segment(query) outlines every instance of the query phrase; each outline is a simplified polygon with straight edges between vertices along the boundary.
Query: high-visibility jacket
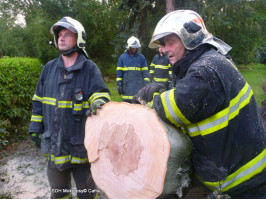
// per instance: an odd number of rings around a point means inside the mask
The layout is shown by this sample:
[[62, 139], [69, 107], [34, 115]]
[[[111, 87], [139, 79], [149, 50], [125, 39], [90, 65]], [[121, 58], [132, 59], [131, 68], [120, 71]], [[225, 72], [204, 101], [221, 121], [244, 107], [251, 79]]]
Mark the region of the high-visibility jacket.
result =
[[121, 82], [123, 87], [123, 92], [122, 96], [123, 100], [131, 100], [136, 93], [143, 87], [147, 84], [149, 83], [147, 63], [145, 57], [141, 54], [137, 52], [132, 55], [129, 54], [128, 50], [120, 56], [117, 64], [116, 73], [116, 78], [117, 84], [118, 86]]
[[192, 156], [192, 160], [196, 173], [200, 179], [208, 188], [226, 193], [234, 197], [250, 189], [258, 187], [266, 183], [266, 134], [260, 116], [253, 92], [250, 86], [245, 80], [232, 61], [214, 50], [207, 48], [193, 54], [189, 58], [184, 57], [174, 65], [173, 69], [174, 77], [177, 79], [175, 88], [154, 96], [153, 102], [153, 106], [161, 118], [178, 127], [190, 136], [194, 149]]
[[167, 89], [170, 81], [171, 81], [172, 77], [172, 71], [170, 62], [167, 54], [163, 54], [161, 57], [160, 53], [157, 53], [154, 57], [151, 63], [149, 71], [149, 78], [151, 82], [155, 82], [164, 85]]
[[[87, 154], [84, 144], [86, 113], [92, 103], [97, 99], [104, 99], [106, 102], [110, 100], [110, 92], [104, 82], [100, 71], [94, 62], [88, 59], [83, 54], [79, 54], [74, 65], [69, 68], [65, 68], [61, 56], [47, 63], [44, 67], [38, 82], [35, 93], [32, 100], [33, 107], [31, 121], [29, 128], [29, 133], [42, 133], [41, 152], [51, 160], [55, 167], [60, 170], [64, 170], [76, 164], [81, 164], [88, 163]], [[83, 95], [83, 99], [79, 99], [80, 96]]]

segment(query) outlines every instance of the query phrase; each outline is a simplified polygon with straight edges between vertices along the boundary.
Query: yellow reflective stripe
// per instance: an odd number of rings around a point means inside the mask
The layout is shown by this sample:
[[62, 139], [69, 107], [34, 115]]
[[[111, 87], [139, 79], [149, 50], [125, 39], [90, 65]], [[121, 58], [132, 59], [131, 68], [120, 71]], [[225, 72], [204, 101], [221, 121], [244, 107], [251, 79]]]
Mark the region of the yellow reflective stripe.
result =
[[[56, 164], [63, 164], [69, 162], [71, 162], [73, 164], [83, 164], [89, 162], [87, 158], [83, 158], [73, 157], [70, 155], [58, 157], [56, 157], [53, 155], [51, 155], [50, 158], [50, 160]], [[48, 154], [46, 154], [46, 157], [48, 157]]]
[[155, 96], [157, 96], [161, 94], [157, 92], [156, 91], [153, 95], [153, 100], [150, 102], [148, 102], [148, 107], [151, 108], [152, 108], [154, 104], [154, 100]]
[[142, 66], [141, 71], [148, 70], [148, 67], [143, 67]]
[[120, 81], [124, 79], [122, 78], [116, 78], [116, 81]]
[[266, 168], [266, 149], [264, 149], [260, 154], [246, 164], [240, 168], [235, 172], [231, 174], [224, 180], [217, 182], [203, 182], [206, 186], [213, 190], [217, 190], [221, 188], [223, 192], [224, 192], [248, 180], [260, 173]]
[[122, 98], [125, 99], [132, 99], [134, 97], [132, 96], [123, 96], [122, 94]]
[[149, 78], [144, 78], [145, 81], [150, 81]]
[[87, 101], [85, 102], [83, 102], [83, 108], [89, 108], [89, 102]]
[[74, 110], [77, 111], [81, 111], [83, 106], [83, 104], [74, 104]]
[[58, 101], [58, 108], [72, 108], [72, 101]]
[[55, 98], [43, 97], [43, 103], [51, 105], [54, 105], [55, 107], [56, 103], [56, 99]]
[[188, 125], [187, 128], [188, 131], [190, 136], [193, 137], [200, 135], [206, 135], [217, 131], [227, 126], [229, 121], [239, 114], [239, 111], [249, 103], [251, 98], [253, 94], [253, 92], [247, 82], [245, 85], [236, 97], [230, 101], [229, 107], [206, 119], [201, 121], [196, 124]]
[[228, 59], [227, 59], [232, 66], [238, 71], [238, 68]]
[[162, 65], [155, 65], [155, 68], [164, 69], [169, 69], [169, 65], [166, 66]]
[[172, 73], [172, 71], [169, 71], [169, 75], [173, 74]]
[[140, 71], [141, 70], [140, 67], [126, 67], [126, 70], [133, 70]]
[[37, 122], [42, 122], [43, 116], [39, 115], [32, 115], [30, 121]]
[[54, 157], [54, 155], [51, 155], [51, 161], [52, 161], [56, 164], [61, 164], [66, 163], [71, 161], [71, 155], [64, 156], [60, 157]]
[[117, 67], [116, 71], [117, 70], [124, 71], [129, 71], [133, 70], [140, 71], [148, 70], [148, 67], [142, 67], [144, 68], [136, 67]]
[[169, 121], [174, 124], [178, 127], [187, 125], [192, 123], [181, 113], [175, 102], [174, 93], [175, 89], [171, 89], [173, 90], [169, 90], [161, 94], [161, 98], [163, 106], [165, 113], [166, 116]]
[[33, 100], [42, 102], [43, 100], [43, 98], [38, 96], [35, 94], [34, 95], [32, 99]]
[[95, 93], [92, 95], [91, 96], [89, 99], [89, 104], [91, 105], [93, 102], [94, 101], [98, 98], [103, 97], [108, 99], [109, 101], [111, 99], [110, 95], [107, 93]]
[[82, 159], [77, 157], [72, 157], [71, 162], [73, 164], [81, 164], [88, 163], [88, 159], [86, 158]]
[[168, 78], [158, 78], [154, 77], [154, 80], [157, 82], [167, 82], [168, 80]]
[[149, 72], [150, 74], [154, 74], [154, 70], [150, 70]]
[[124, 67], [117, 67], [116, 70], [120, 70], [124, 71]]
[[150, 66], [153, 67], [156, 65], [153, 63], [152, 62]]

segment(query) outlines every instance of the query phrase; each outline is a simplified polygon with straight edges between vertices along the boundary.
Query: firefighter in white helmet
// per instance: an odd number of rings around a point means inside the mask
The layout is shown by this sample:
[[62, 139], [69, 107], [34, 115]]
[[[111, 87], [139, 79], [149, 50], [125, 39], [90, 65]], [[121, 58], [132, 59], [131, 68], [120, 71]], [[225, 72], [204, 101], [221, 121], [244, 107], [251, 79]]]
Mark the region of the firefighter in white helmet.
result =
[[117, 86], [118, 92], [122, 97], [123, 101], [126, 102], [131, 103], [131, 101], [133, 97], [138, 91], [139, 90], [147, 84], [149, 83], [148, 73], [148, 69], [146, 59], [143, 55], [138, 52], [138, 48], [140, 48], [141, 47], [140, 42], [137, 37], [131, 36], [127, 41], [127, 45], [125, 53], [124, 53], [120, 56], [117, 64], [116, 75]]
[[145, 87], [134, 96], [133, 102], [142, 101], [149, 102], [163, 120], [179, 128], [190, 137], [194, 147], [192, 155], [192, 162], [196, 173], [202, 183], [214, 192], [208, 197], [216, 197], [216, 195], [229, 195], [233, 198], [243, 199], [266, 198], [266, 135], [252, 89], [238, 70], [228, 53], [231, 47], [208, 32], [200, 15], [190, 10], [178, 10], [165, 15], [158, 23], [154, 31], [149, 47], [154, 48], [162, 44], [164, 53], [168, 55], [170, 61], [173, 66], [173, 78], [175, 82], [175, 88], [169, 90], [157, 84], [151, 84]]
[[33, 107], [31, 121], [29, 131], [37, 146], [41, 146], [41, 151], [48, 159], [48, 163], [47, 174], [51, 189], [51, 198], [72, 198], [71, 175], [73, 175], [76, 185], [78, 198], [93, 198], [97, 195], [94, 182], [91, 176], [89, 163], [86, 150], [84, 145], [85, 127], [85, 122], [88, 115], [96, 114], [96, 109], [100, 107], [110, 100], [110, 93], [104, 82], [100, 71], [93, 61], [88, 59], [85, 49], [86, 35], [83, 26], [77, 21], [69, 17], [64, 17], [52, 26], [50, 31], [54, 38], [55, 45], [61, 53], [59, 57], [47, 63], [44, 67], [36, 88], [32, 103]]

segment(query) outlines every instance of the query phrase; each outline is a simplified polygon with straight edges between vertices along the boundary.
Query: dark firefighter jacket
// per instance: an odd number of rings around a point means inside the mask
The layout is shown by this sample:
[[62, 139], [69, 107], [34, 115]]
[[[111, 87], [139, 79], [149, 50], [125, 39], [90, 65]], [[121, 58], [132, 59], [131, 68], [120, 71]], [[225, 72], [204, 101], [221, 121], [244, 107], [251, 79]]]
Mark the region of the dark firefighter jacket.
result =
[[159, 83], [163, 85], [167, 88], [168, 88], [168, 85], [172, 78], [172, 71], [170, 62], [167, 54], [163, 54], [161, 57], [160, 53], [157, 53], [154, 57], [150, 66], [149, 74], [149, 78], [151, 82], [154, 82]]
[[153, 106], [159, 115], [165, 120], [180, 128], [189, 135], [193, 143], [194, 149], [192, 156], [193, 165], [197, 174], [203, 183], [212, 190], [218, 190], [227, 193], [233, 197], [237, 197], [240, 193], [266, 183], [266, 134], [264, 130], [252, 89], [242, 76], [232, 61], [209, 47], [202, 45], [193, 52], [176, 63], [173, 68], [176, 81], [175, 89], [168, 90], [160, 95], [155, 95], [153, 102]]
[[143, 87], [147, 84], [149, 83], [147, 63], [145, 57], [141, 54], [137, 52], [135, 54], [131, 55], [129, 54], [128, 50], [120, 56], [117, 65], [116, 73], [117, 79], [116, 77], [117, 85], [122, 82], [123, 90], [122, 99], [132, 99], [135, 94]]
[[[68, 70], [64, 66], [62, 56], [47, 63], [44, 67], [37, 85], [35, 93], [33, 97], [33, 107], [31, 121], [29, 129], [30, 134], [31, 132], [42, 133], [41, 149], [43, 154], [48, 157], [48, 158], [54, 166], [60, 170], [66, 169], [76, 164], [83, 164], [88, 162], [86, 150], [84, 146], [84, 140], [86, 115], [85, 112], [94, 101], [100, 98], [109, 101], [110, 97], [110, 93], [103, 80], [100, 72], [95, 63], [88, 59], [82, 54], [79, 55], [74, 65]], [[82, 94], [84, 99], [78, 101], [75, 96]]]

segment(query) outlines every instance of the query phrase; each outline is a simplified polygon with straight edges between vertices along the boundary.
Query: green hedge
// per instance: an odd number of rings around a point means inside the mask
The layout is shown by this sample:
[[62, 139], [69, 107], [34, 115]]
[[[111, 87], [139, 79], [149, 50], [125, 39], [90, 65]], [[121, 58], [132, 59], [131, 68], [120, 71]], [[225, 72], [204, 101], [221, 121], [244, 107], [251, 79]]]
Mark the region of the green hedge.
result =
[[1, 110], [0, 115], [0, 150], [6, 145], [11, 142], [16, 141], [23, 139], [27, 137], [27, 131], [31, 115], [31, 100], [34, 93], [37, 82], [40, 74], [42, 70], [40, 60], [33, 58], [25, 58], [15, 57], [11, 58], [7, 57], [3, 57], [0, 61], [0, 98], [1, 96], [0, 107]]

